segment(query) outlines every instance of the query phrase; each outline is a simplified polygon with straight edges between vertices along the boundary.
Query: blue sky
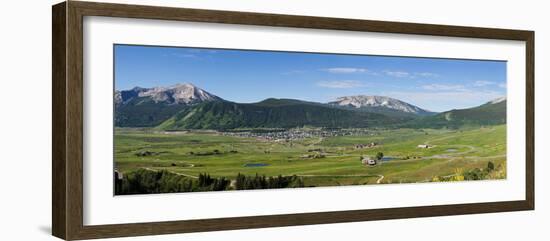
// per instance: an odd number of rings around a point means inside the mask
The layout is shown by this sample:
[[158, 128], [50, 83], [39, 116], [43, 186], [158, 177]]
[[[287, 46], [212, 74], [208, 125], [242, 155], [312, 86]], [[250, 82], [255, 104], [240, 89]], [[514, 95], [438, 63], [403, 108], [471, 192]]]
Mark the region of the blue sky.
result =
[[115, 45], [115, 89], [120, 90], [130, 89], [136, 86], [145, 87], [168, 86], [180, 83], [191, 83], [226, 100], [244, 103], [257, 102], [267, 98], [289, 98], [320, 102], [329, 102], [340, 96], [355, 95], [381, 95], [396, 98], [432, 111], [440, 111], [477, 106], [495, 98], [506, 96], [506, 61], [486, 61], [378, 56], [261, 51], [143, 46]]

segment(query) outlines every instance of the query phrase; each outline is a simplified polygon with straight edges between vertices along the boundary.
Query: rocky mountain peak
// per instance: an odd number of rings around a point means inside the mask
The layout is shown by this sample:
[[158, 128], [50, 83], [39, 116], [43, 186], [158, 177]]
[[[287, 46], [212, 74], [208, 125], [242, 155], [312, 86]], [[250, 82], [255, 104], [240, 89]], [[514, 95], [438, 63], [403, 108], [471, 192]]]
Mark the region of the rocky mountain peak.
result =
[[115, 102], [120, 103], [125, 103], [135, 98], [148, 98], [156, 103], [177, 104], [193, 104], [208, 101], [220, 100], [222, 99], [201, 89], [190, 83], [184, 83], [166, 87], [158, 86], [160, 87], [147, 88], [135, 87], [129, 90], [115, 92]]
[[404, 102], [403, 101], [385, 96], [378, 96], [358, 95], [353, 96], [346, 96], [337, 98], [336, 101], [330, 102], [329, 104], [335, 105], [352, 107], [357, 108], [367, 108], [371, 107], [382, 108], [387, 108], [393, 110], [410, 113], [420, 114], [429, 113], [429, 111], [420, 108], [411, 104]]

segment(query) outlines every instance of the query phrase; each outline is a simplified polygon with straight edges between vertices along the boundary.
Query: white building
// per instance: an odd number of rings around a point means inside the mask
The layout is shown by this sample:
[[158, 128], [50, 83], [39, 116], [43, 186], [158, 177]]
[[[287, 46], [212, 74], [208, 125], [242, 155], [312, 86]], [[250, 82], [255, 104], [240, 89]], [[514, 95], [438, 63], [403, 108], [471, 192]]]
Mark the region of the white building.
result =
[[377, 161], [373, 159], [367, 158], [363, 158], [361, 161], [363, 165], [370, 165], [372, 166], [377, 164]]

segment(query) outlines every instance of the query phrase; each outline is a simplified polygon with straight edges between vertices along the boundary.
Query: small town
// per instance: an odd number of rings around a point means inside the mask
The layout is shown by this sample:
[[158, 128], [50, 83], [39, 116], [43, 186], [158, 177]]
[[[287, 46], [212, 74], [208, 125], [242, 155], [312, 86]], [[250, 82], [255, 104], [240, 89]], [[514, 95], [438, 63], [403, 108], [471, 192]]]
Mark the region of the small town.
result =
[[[220, 135], [236, 137], [257, 138], [265, 140], [281, 142], [287, 141], [300, 140], [308, 138], [320, 138], [344, 136], [373, 136], [377, 133], [371, 130], [358, 128], [348, 129], [319, 129], [297, 128], [293, 128], [291, 129], [284, 129], [264, 130], [260, 131], [256, 130], [238, 131], [230, 131], [220, 132]], [[356, 148], [363, 148], [368, 146], [362, 144]], [[374, 143], [370, 143], [367, 145], [374, 145]]]

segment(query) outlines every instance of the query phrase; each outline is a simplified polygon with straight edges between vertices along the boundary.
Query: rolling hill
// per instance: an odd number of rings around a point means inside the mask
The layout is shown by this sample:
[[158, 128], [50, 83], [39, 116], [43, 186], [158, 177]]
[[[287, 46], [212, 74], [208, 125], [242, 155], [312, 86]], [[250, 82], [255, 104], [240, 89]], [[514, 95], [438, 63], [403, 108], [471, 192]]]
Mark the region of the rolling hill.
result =
[[223, 129], [246, 128], [286, 128], [307, 126], [340, 128], [389, 126], [398, 124], [405, 120], [404, 118], [390, 117], [382, 114], [356, 111], [337, 108], [324, 104], [288, 99], [267, 99], [258, 103], [244, 104], [225, 101], [207, 102], [198, 105], [184, 110], [162, 123], [158, 128], [168, 130], [191, 129]]
[[506, 98], [498, 98], [476, 107], [465, 109], [455, 109], [437, 114], [433, 116], [429, 116], [413, 120], [404, 124], [403, 127], [422, 128], [441, 128], [445, 127], [450, 128], [457, 128], [467, 126], [479, 126], [505, 124], [506, 122]]

